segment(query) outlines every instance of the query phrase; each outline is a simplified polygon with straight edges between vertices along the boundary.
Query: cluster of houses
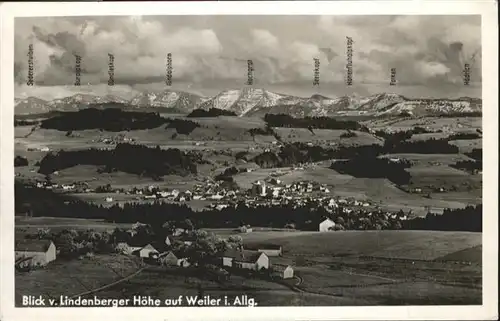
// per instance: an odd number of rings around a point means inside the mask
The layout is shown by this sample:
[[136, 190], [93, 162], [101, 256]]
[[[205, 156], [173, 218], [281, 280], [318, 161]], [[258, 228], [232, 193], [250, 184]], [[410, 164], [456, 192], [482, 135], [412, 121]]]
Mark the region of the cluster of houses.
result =
[[[270, 244], [259, 244], [239, 250], [235, 249], [230, 249], [224, 252], [219, 253], [217, 257], [212, 259], [210, 263], [223, 269], [230, 269], [244, 271], [259, 271], [266, 270], [270, 271], [273, 276], [284, 279], [293, 278], [293, 269], [290, 265], [271, 264], [270, 257], [277, 257], [282, 256], [283, 252], [282, 246]], [[134, 255], [143, 259], [147, 262], [159, 264], [163, 266], [185, 268], [191, 266], [189, 258], [182, 256], [171, 247], [175, 241], [181, 241], [187, 246], [191, 245], [193, 241], [183, 236], [170, 235], [165, 238], [165, 242], [161, 244], [147, 244], [143, 246], [133, 246], [123, 242], [119, 242], [116, 246], [117, 252], [127, 255]]]
[[45, 152], [49, 152], [50, 150], [50, 148], [45, 146], [41, 146], [43, 147], [35, 147], [37, 148], [32, 147], [28, 147], [27, 150], [28, 151], [34, 151]]
[[114, 145], [120, 143], [131, 143], [135, 142], [135, 139], [127, 137], [123, 134], [119, 134], [113, 137], [99, 137], [98, 139], [94, 139], [90, 142], [95, 143], [103, 143], [109, 145]]
[[257, 181], [254, 183], [250, 192], [250, 195], [255, 196], [259, 196], [276, 198], [285, 197], [294, 197], [298, 198], [303, 197], [306, 193], [309, 194], [316, 192], [324, 194], [330, 193], [330, 191], [325, 184], [319, 184], [315, 182], [307, 181], [301, 181], [290, 184], [283, 184], [281, 180], [277, 178], [273, 177], [265, 181]]
[[[232, 249], [219, 253], [217, 257], [213, 259], [211, 263], [223, 269], [227, 269], [247, 271], [268, 271], [275, 277], [283, 279], [293, 278], [294, 272], [292, 267], [288, 265], [272, 264], [270, 258], [282, 256], [283, 252], [282, 246], [270, 244], [258, 244], [246, 247], [240, 250]], [[181, 241], [187, 246], [192, 245], [193, 240], [189, 239], [182, 229], [177, 229], [172, 235], [166, 236], [165, 241], [161, 244], [148, 244], [140, 246], [123, 242], [118, 242], [115, 247], [116, 252], [126, 255], [133, 255], [142, 258], [146, 262], [158, 264], [168, 267], [188, 268], [191, 264], [189, 258], [183, 256], [174, 250], [172, 245], [177, 241]], [[24, 239], [15, 243], [15, 254], [16, 266], [21, 268], [30, 266], [33, 267], [39, 267], [44, 266], [56, 259], [57, 253], [56, 247], [52, 241], [40, 239]], [[135, 229], [133, 228], [128, 231], [132, 233]]]
[[96, 191], [93, 189], [89, 188], [89, 185], [85, 182], [76, 182], [69, 184], [62, 184], [52, 183], [45, 181], [39, 181], [37, 182], [36, 183], [36, 187], [39, 188], [43, 188], [49, 190], [60, 190], [64, 192], [82, 193], [84, 192], [88, 193]]

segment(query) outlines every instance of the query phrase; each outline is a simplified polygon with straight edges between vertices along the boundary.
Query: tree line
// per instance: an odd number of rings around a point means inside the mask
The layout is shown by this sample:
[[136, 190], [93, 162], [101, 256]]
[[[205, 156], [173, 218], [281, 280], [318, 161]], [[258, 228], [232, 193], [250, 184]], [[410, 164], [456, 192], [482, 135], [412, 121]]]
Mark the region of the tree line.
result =
[[30, 126], [37, 125], [41, 122], [38, 120], [21, 120], [15, 119], [14, 121], [14, 125], [15, 127], [20, 126]]
[[192, 131], [201, 126], [197, 123], [189, 120], [183, 119], [175, 119], [177, 118], [171, 119], [170, 118], [165, 120], [168, 122], [167, 127], [166, 125], [165, 129], [175, 128], [177, 134], [182, 134], [187, 135], [191, 133]]
[[155, 149], [141, 145], [136, 145], [124, 143], [120, 143], [113, 150], [103, 150], [92, 148], [84, 150], [70, 151], [66, 151], [62, 150], [55, 153], [49, 153], [39, 162], [39, 173], [47, 175], [59, 170], [79, 165], [94, 165], [103, 167], [101, 171], [106, 172], [121, 171], [151, 177], [156, 177], [171, 174], [175, 174], [185, 176], [191, 173], [197, 173], [197, 164], [203, 162], [201, 155], [193, 151], [188, 152], [184, 152], [178, 149], [161, 149], [158, 145]]
[[482, 170], [482, 160], [476, 160], [468, 161], [470, 160], [467, 160], [463, 161], [458, 161], [454, 164], [451, 164], [450, 166], [457, 169], [466, 171], [470, 173], [475, 173]]
[[474, 206], [468, 206], [462, 209], [445, 209], [442, 214], [429, 213], [423, 218], [416, 218], [404, 222], [403, 227], [404, 229], [413, 230], [431, 230], [454, 231], [459, 231], [482, 232], [482, 212], [483, 208], [481, 204]]
[[378, 163], [377, 156], [394, 153], [440, 154], [445, 153], [459, 153], [458, 146], [450, 145], [446, 139], [431, 139], [424, 141], [403, 141], [404, 135], [400, 134], [386, 140], [383, 146], [376, 144], [356, 146], [323, 147], [318, 145], [311, 146], [301, 142], [296, 142], [283, 145], [278, 152], [267, 151], [255, 156], [252, 160], [260, 166], [266, 168], [283, 167], [290, 166], [302, 163], [322, 161], [332, 159], [349, 159], [358, 158], [362, 159], [367, 163], [359, 165], [370, 167], [370, 163]]
[[211, 108], [208, 110], [200, 109], [196, 109], [191, 112], [191, 113], [187, 115], [188, 118], [201, 117], [208, 117], [229, 116], [237, 116], [236, 113], [232, 112], [232, 111], [215, 108]]
[[158, 127], [168, 121], [157, 113], [149, 112], [140, 112], [124, 111], [119, 108], [107, 108], [103, 109], [91, 108], [87, 108], [74, 112], [62, 112], [61, 115], [46, 119], [41, 122], [41, 128], [48, 129], [53, 129], [64, 131], [96, 129], [114, 132], [134, 130], [150, 129]]
[[20, 156], [16, 156], [14, 159], [14, 167], [19, 167], [28, 166], [28, 160], [24, 157]]
[[479, 133], [471, 132], [467, 133], [456, 133], [449, 136], [448, 137], [449, 140], [465, 140], [478, 139], [482, 137]]
[[330, 117], [319, 116], [315, 117], [307, 116], [303, 118], [295, 118], [287, 114], [265, 114], [264, 119], [268, 125], [268, 126], [273, 127], [303, 128], [314, 129], [330, 129], [334, 130], [338, 129], [349, 130], [356, 130], [368, 132], [368, 128], [366, 126], [362, 125], [355, 121], [349, 120], [340, 120]]
[[343, 161], [333, 161], [330, 168], [340, 173], [350, 175], [355, 177], [372, 178], [386, 178], [398, 185], [404, 185], [410, 183], [411, 175], [404, 169], [411, 167], [411, 163], [407, 161], [394, 162], [384, 158], [357, 157], [352, 159]]

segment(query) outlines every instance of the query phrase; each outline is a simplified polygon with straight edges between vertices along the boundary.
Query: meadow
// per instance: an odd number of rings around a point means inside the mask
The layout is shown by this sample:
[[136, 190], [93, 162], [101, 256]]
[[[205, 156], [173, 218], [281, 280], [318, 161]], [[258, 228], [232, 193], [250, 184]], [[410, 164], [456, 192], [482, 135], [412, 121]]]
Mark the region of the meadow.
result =
[[17, 306], [21, 305], [22, 295], [32, 295], [57, 298], [61, 295], [74, 296], [112, 283], [134, 273], [141, 268], [139, 262], [136, 258], [120, 255], [96, 255], [93, 257], [77, 260], [67, 261], [58, 259], [42, 269], [25, 272], [16, 272], [15, 279], [15, 297]]

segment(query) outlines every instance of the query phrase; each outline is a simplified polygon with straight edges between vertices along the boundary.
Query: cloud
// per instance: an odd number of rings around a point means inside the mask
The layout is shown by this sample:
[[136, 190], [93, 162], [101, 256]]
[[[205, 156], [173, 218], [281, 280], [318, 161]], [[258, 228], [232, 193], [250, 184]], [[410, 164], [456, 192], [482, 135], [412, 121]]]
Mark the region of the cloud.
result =
[[385, 84], [389, 81], [391, 68], [397, 68], [398, 84], [421, 86], [430, 82], [434, 85], [460, 85], [464, 64], [471, 63], [471, 83], [481, 83], [481, 25], [479, 16], [245, 16], [232, 17], [216, 16], [191, 17], [161, 16], [97, 17], [15, 18], [15, 80], [17, 84], [25, 83], [28, 69], [27, 48], [30, 43], [34, 48], [34, 67], [36, 83], [39, 87], [74, 84], [75, 54], [81, 55], [82, 83], [94, 85], [106, 84], [108, 80], [108, 52], [115, 56], [115, 83], [126, 85], [160, 83], [165, 80], [167, 52], [172, 54], [174, 80], [200, 84], [243, 84], [246, 80], [247, 68], [246, 59], [253, 59], [256, 84], [302, 83], [309, 86], [312, 80], [314, 65], [313, 58], [320, 58], [321, 83], [340, 85], [344, 81], [346, 60], [346, 37], [353, 38], [353, 79], [360, 83]]

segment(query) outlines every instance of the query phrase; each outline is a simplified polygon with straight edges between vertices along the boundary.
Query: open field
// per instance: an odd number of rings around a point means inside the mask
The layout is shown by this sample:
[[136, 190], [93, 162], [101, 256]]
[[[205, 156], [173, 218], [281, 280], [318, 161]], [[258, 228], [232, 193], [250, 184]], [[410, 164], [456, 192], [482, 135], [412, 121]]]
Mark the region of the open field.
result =
[[178, 275], [169, 273], [160, 269], [146, 270], [142, 272], [136, 277], [127, 282], [105, 291], [99, 292], [100, 297], [114, 298], [119, 294], [128, 297], [137, 293], [163, 299], [168, 298], [176, 299], [179, 295], [190, 296], [200, 295], [199, 288], [201, 287], [203, 291], [203, 295], [209, 295], [213, 298], [222, 298], [227, 295], [229, 303], [233, 303], [233, 297], [245, 295], [254, 299], [258, 306], [275, 306], [290, 305], [294, 306], [313, 305], [349, 305], [362, 304], [367, 303], [361, 298], [347, 298], [303, 292], [294, 292], [287, 287], [273, 282], [255, 279], [248, 279], [233, 275], [229, 281], [222, 283], [218, 283], [194, 277], [189, 277], [186, 284], [186, 278]]
[[453, 140], [449, 143], [458, 147], [461, 153], [466, 153], [470, 152], [474, 149], [482, 149], [483, 143], [482, 144], [482, 139], [473, 139], [469, 140]]
[[37, 228], [50, 228], [52, 232], [63, 229], [70, 229], [83, 230], [92, 229], [98, 231], [114, 230], [116, 227], [125, 228], [130, 228], [132, 224], [120, 223], [112, 223], [101, 220], [93, 219], [70, 218], [56, 217], [33, 217], [15, 216], [15, 222], [16, 232], [23, 232], [19, 234], [36, 233]]
[[283, 142], [303, 142], [307, 143], [310, 142], [314, 144], [329, 143], [346, 146], [361, 145], [381, 144], [383, 143], [381, 139], [368, 133], [357, 131], [353, 131], [356, 135], [356, 137], [346, 138], [341, 137], [341, 135], [346, 133], [346, 130], [314, 129], [312, 132], [306, 128], [273, 128]]
[[256, 232], [245, 234], [240, 234], [246, 244], [258, 243], [262, 242], [283, 245], [285, 255], [326, 256], [331, 257], [348, 255], [353, 256], [373, 256], [389, 258], [420, 260], [432, 260], [458, 251], [477, 246], [482, 244], [482, 233], [430, 231], [350, 231], [326, 233], [316, 232], [288, 232], [275, 231], [271, 232]]
[[482, 128], [482, 117], [451, 117], [449, 118], [445, 117], [441, 118], [437, 117], [403, 118], [397, 117], [393, 118], [376, 118], [363, 121], [365, 125], [376, 130], [384, 130], [388, 129], [397, 130], [410, 130], [417, 126], [428, 128], [432, 130], [446, 129], [452, 131], [462, 131], [469, 132], [471, 129]]
[[91, 289], [97, 288], [111, 283], [133, 273], [139, 269], [139, 265], [135, 258], [121, 255], [97, 255], [91, 258], [85, 258], [81, 260], [74, 260], [70, 261], [56, 260], [46, 267], [42, 269], [28, 272], [16, 272], [15, 280], [16, 296], [16, 304], [19, 306], [22, 295], [35, 295], [52, 296], [57, 298], [61, 295], [66, 295], [70, 296], [85, 292]]

